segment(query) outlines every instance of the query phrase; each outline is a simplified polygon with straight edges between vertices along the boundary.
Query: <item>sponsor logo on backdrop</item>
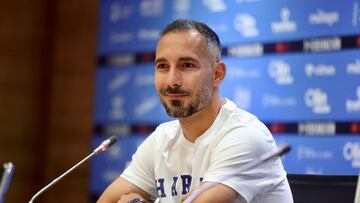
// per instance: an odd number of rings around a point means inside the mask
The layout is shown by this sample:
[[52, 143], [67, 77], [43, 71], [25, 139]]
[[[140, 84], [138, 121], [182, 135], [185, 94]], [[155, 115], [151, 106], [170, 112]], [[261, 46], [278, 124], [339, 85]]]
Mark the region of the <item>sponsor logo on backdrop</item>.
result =
[[154, 74], [139, 74], [135, 75], [135, 85], [139, 85], [137, 86], [144, 85], [149, 85], [153, 86], [154, 82]]
[[275, 95], [268, 94], [264, 94], [262, 97], [262, 105], [265, 107], [295, 107], [297, 103], [297, 102], [296, 98], [292, 97], [282, 97]]
[[212, 12], [222, 12], [226, 10], [226, 5], [223, 0], [202, 0], [203, 4]]
[[159, 39], [160, 34], [160, 30], [156, 29], [140, 29], [138, 32], [138, 39], [144, 41], [155, 41]]
[[261, 73], [256, 69], [247, 68], [237, 67], [233, 67], [229, 66], [228, 70], [227, 70], [229, 73], [227, 77], [229, 77], [231, 79], [237, 79], [242, 78], [240, 79], [247, 78], [259, 78], [261, 77]]
[[137, 117], [139, 117], [143, 116], [147, 114], [158, 106], [158, 101], [159, 101], [157, 96], [154, 96], [143, 99], [138, 105], [137, 105], [134, 111], [134, 115]]
[[111, 44], [112, 43], [123, 43], [132, 41], [134, 39], [134, 35], [132, 33], [128, 32], [121, 32], [119, 33], [111, 33], [109, 39]]
[[259, 56], [263, 55], [263, 50], [264, 48], [262, 44], [249, 44], [247, 45], [242, 45], [232, 46], [228, 47], [228, 55], [231, 56], [245, 57], [254, 56]]
[[114, 78], [109, 81], [107, 88], [109, 92], [113, 92], [118, 90], [125, 86], [125, 84], [129, 82], [130, 80], [130, 75], [125, 73], [123, 74], [117, 74]]
[[356, 1], [355, 0], [353, 7], [352, 25], [355, 27], [357, 27], [360, 23], [360, 10], [359, 3]]
[[307, 77], [320, 76], [334, 76], [336, 72], [336, 69], [334, 65], [330, 65], [322, 64], [317, 65], [310, 63], [309, 63], [305, 65], [305, 72], [307, 76]]
[[116, 97], [111, 98], [110, 103], [110, 110], [109, 115], [111, 119], [121, 119], [125, 117], [124, 105], [125, 99], [123, 97], [119, 96], [114, 96]]
[[356, 93], [357, 98], [355, 100], [347, 99], [346, 100], [346, 108], [347, 112], [356, 112], [360, 113], [360, 86], [357, 86]]
[[337, 134], [336, 133], [336, 123], [334, 122], [301, 122], [299, 123], [298, 124], [298, 133], [301, 134], [318, 136], [321, 135], [329, 136]]
[[150, 17], [157, 17], [162, 15], [164, 11], [164, 0], [141, 0], [140, 3], [140, 12], [141, 16]]
[[184, 17], [188, 15], [190, 8], [190, 0], [175, 0], [173, 4], [173, 9], [175, 13], [175, 17], [180, 18], [180, 17]]
[[318, 168], [311, 166], [307, 166], [309, 167], [305, 167], [305, 172], [303, 173], [308, 174], [323, 174], [323, 172], [322, 168]]
[[297, 159], [300, 160], [305, 159], [309, 159], [328, 160], [332, 160], [334, 156], [332, 151], [328, 150], [322, 150], [313, 148], [315, 147], [311, 147], [305, 146], [300, 144], [297, 149]]
[[327, 51], [336, 51], [341, 49], [341, 38], [337, 37], [332, 37], [330, 38], [324, 38], [318, 39], [304, 40], [303, 43], [303, 50], [306, 51], [314, 52]]
[[308, 18], [309, 23], [314, 25], [325, 24], [329, 26], [331, 26], [339, 22], [339, 13], [336, 11], [331, 11], [327, 12], [322, 10], [323, 9], [317, 9], [316, 13], [311, 13]]
[[289, 85], [293, 84], [294, 80], [292, 75], [291, 74], [291, 69], [289, 64], [282, 60], [273, 60], [269, 63], [268, 70], [269, 76], [274, 79], [277, 84], [280, 85]]
[[343, 156], [345, 160], [350, 161], [351, 161], [351, 166], [354, 168], [360, 168], [360, 143], [358, 142], [346, 142], [343, 148]]
[[290, 17], [291, 13], [289, 9], [285, 7], [281, 9], [280, 14], [280, 21], [271, 22], [271, 29], [273, 33], [278, 33], [295, 32], [297, 29], [297, 25], [294, 21], [290, 20]]
[[327, 114], [331, 112], [331, 108], [329, 104], [328, 103], [328, 98], [326, 92], [323, 91], [319, 88], [310, 88], [306, 90], [304, 100], [305, 100], [305, 104], [313, 110], [311, 111], [315, 114]]
[[259, 35], [258, 28], [257, 30], [256, 23], [256, 19], [252, 16], [250, 14], [244, 13], [240, 13], [235, 16], [234, 22], [234, 26], [236, 30], [242, 34], [242, 36], [246, 38], [251, 37], [255, 37]]
[[250, 89], [243, 88], [237, 87], [235, 88], [234, 97], [234, 101], [239, 107], [244, 109], [246, 110], [250, 108], [251, 104], [251, 98], [252, 94]]
[[131, 16], [134, 12], [135, 9], [133, 5], [123, 5], [119, 3], [121, 2], [112, 2], [110, 6], [110, 22], [114, 23], [118, 21], [119, 20], [127, 19], [131, 17]]
[[360, 59], [358, 58], [357, 57], [354, 63], [350, 63], [346, 65], [346, 71], [348, 75], [359, 75], [360, 73]]
[[136, 59], [135, 56], [136, 58], [135, 54], [116, 54], [114, 55], [110, 55], [107, 59], [107, 63], [111, 65], [127, 65], [134, 64]]

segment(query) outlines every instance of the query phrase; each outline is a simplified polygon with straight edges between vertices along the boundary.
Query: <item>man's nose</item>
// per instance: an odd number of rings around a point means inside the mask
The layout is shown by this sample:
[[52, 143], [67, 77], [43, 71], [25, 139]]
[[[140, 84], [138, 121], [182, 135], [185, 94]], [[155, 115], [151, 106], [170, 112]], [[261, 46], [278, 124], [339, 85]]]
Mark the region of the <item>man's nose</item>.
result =
[[181, 86], [182, 81], [182, 77], [180, 71], [175, 68], [170, 68], [170, 69], [167, 76], [167, 84], [171, 87]]

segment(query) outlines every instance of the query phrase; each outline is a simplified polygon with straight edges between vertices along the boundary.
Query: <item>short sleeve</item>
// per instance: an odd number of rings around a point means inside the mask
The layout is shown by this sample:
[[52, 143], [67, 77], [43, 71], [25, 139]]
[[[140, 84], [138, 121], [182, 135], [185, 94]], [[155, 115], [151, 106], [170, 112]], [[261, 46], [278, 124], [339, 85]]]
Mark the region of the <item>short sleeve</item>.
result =
[[272, 135], [267, 131], [266, 131], [252, 127], [239, 127], [224, 136], [217, 144], [214, 148], [209, 169], [208, 169], [204, 175], [204, 181], [215, 182], [219, 182], [230, 187], [236, 191], [249, 202], [258, 194], [268, 191], [283, 181], [286, 177], [286, 173], [283, 169], [280, 158], [271, 159], [245, 171], [241, 171], [227, 179], [223, 180], [225, 176], [232, 174], [243, 165], [257, 160], [262, 155], [272, 150], [276, 145]]
[[155, 179], [154, 174], [154, 157], [152, 157], [158, 153], [154, 153], [154, 135], [152, 134], [140, 145], [135, 153], [132, 157], [132, 159], [128, 167], [124, 171], [121, 175], [121, 177], [139, 187], [154, 197], [156, 195], [156, 191], [154, 191], [154, 183]]

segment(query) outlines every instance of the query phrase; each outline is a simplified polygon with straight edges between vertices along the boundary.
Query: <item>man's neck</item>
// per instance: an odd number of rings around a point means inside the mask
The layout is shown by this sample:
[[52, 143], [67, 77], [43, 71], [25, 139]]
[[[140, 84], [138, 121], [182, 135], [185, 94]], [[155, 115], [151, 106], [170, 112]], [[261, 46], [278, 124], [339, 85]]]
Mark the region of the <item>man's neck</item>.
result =
[[215, 98], [214, 98], [212, 102], [204, 109], [194, 114], [189, 117], [183, 118], [179, 118], [179, 121], [185, 137], [188, 141], [193, 142], [205, 132], [212, 125], [216, 118], [221, 107], [225, 102], [226, 101], [222, 101], [219, 97]]

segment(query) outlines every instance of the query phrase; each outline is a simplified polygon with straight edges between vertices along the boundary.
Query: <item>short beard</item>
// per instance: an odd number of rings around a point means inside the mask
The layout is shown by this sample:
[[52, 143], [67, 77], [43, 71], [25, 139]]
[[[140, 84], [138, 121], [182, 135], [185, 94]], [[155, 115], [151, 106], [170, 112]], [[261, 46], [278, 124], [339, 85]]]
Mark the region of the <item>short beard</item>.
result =
[[[179, 118], [183, 118], [188, 117], [202, 110], [209, 105], [209, 104], [212, 100], [212, 92], [210, 88], [208, 89], [202, 89], [201, 93], [199, 94], [194, 95], [196, 97], [186, 106], [184, 106], [183, 102], [179, 100], [171, 100], [169, 106], [164, 100], [160, 99], [167, 113], [170, 117]], [[190, 93], [188, 95], [193, 96], [192, 92], [190, 91], [185, 91]], [[177, 91], [169, 90], [168, 91], [176, 92]], [[162, 92], [167, 90], [162, 90], [164, 91], [159, 91]]]

